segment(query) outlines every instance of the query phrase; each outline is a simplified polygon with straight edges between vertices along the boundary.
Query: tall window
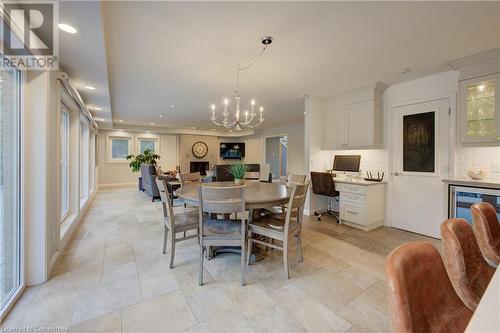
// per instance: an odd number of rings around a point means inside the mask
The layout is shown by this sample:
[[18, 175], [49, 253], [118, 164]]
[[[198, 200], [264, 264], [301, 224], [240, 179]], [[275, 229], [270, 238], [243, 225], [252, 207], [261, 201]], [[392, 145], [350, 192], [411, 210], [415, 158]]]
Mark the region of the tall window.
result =
[[139, 145], [139, 153], [141, 153], [141, 154], [147, 149], [148, 149], [153, 153], [157, 152], [156, 151], [156, 144], [157, 140], [152, 138], [140, 138], [138, 139]]
[[20, 71], [15, 68], [3, 67], [0, 73], [0, 197], [0, 313], [3, 313], [4, 309], [21, 286], [20, 264], [21, 238], [20, 199], [20, 131], [19, 127], [20, 111], [19, 93], [21, 84]]
[[85, 116], [81, 115], [80, 145], [80, 194], [81, 206], [85, 203], [89, 195], [89, 178], [90, 156], [89, 148], [90, 142], [90, 136], [89, 121]]
[[69, 151], [70, 141], [69, 128], [70, 124], [69, 119], [69, 112], [63, 108], [61, 113], [60, 132], [60, 211], [61, 221], [67, 216], [69, 209]]
[[113, 137], [110, 142], [111, 146], [111, 159], [114, 160], [126, 160], [126, 156], [131, 153], [130, 152], [130, 138], [124, 137], [123, 138], [119, 137]]

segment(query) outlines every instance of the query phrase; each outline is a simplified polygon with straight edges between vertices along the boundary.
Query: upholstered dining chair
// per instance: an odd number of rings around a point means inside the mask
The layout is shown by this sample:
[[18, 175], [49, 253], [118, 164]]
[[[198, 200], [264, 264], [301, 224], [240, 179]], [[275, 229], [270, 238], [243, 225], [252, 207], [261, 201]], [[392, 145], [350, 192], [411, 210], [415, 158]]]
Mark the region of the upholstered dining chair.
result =
[[290, 184], [304, 184], [306, 180], [306, 175], [302, 175], [296, 174], [288, 173], [286, 178], [286, 182], [285, 185], [290, 186], [292, 185]]
[[[247, 261], [248, 266], [250, 263], [250, 258], [253, 243], [259, 244], [283, 251], [284, 273], [287, 280], [289, 278], [288, 246], [290, 237], [296, 238], [297, 248], [297, 252], [299, 256], [299, 261], [303, 262], [302, 249], [302, 243], [301, 234], [304, 204], [307, 193], [309, 181], [302, 185], [298, 184], [292, 184], [292, 187], [289, 201], [287, 205], [286, 212], [281, 219], [276, 219], [271, 216], [265, 216], [249, 223], [248, 238]], [[275, 244], [274, 240], [281, 241], [281, 245]]]
[[199, 171], [194, 173], [183, 173], [179, 174], [179, 179], [182, 187], [188, 184], [193, 183], [201, 182], [202, 177]]
[[495, 271], [495, 269], [488, 264], [482, 255], [478, 245], [471, 226], [466, 220], [457, 218], [447, 220], [441, 224], [441, 233], [445, 266], [449, 277], [456, 292], [466, 306], [474, 312], [479, 302]]
[[[166, 181], [162, 179], [157, 179], [156, 181], [160, 194], [162, 204], [164, 219], [164, 236], [163, 249], [162, 253], [166, 254], [167, 240], [170, 236], [170, 263], [169, 267], [172, 268], [174, 264], [175, 250], [176, 243], [185, 240], [198, 237], [198, 233], [191, 235], [186, 235], [186, 232], [192, 230], [198, 230], [199, 224], [198, 213], [198, 209], [191, 209], [183, 208], [182, 213], [174, 214], [172, 202], [166, 186]], [[183, 233], [182, 237], [176, 239], [176, 233]]]
[[393, 332], [432, 333], [442, 333], [447, 332], [451, 333], [464, 331], [473, 313], [462, 301], [455, 292], [445, 269], [443, 261], [438, 251], [432, 244], [425, 242], [410, 242], [402, 245], [392, 251], [387, 260], [388, 297], [392, 319]]
[[[218, 187], [204, 186], [200, 185], [198, 188], [199, 202], [200, 257], [199, 276], [199, 286], [203, 285], [203, 271], [204, 253], [209, 247], [228, 246], [241, 246], [241, 275], [240, 282], [242, 286], [245, 284], [244, 278], [245, 262], [245, 244], [246, 230], [245, 207], [245, 186]], [[232, 219], [226, 218], [233, 214], [239, 218]], [[225, 218], [219, 219], [219, 215]]]
[[473, 204], [471, 210], [473, 218], [473, 230], [479, 245], [479, 247], [483, 255], [489, 263], [497, 267], [500, 262], [500, 227], [495, 208], [490, 203], [484, 202]]

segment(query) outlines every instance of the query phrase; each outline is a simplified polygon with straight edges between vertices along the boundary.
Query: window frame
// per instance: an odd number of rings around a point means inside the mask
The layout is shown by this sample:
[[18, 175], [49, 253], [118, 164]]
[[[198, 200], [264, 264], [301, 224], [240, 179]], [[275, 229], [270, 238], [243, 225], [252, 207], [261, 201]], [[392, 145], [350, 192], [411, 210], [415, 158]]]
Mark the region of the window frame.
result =
[[[66, 108], [61, 102], [61, 111], [60, 126], [60, 130], [62, 130], [63, 115], [65, 115], [67, 120], [66, 145], [66, 160], [67, 161], [63, 162], [62, 155], [63, 157], [61, 142], [62, 144], [62, 132], [59, 136], [61, 141], [59, 144], [60, 153], [59, 151], [60, 169], [59, 176], [60, 186], [59, 190], [61, 191], [62, 187], [62, 174], [61, 170], [65, 167], [66, 168], [66, 211], [62, 212], [61, 208], [62, 204], [62, 193], [60, 193], [59, 202], [60, 207], [59, 211], [60, 215], [60, 223], [63, 223], [70, 213], [70, 149], [71, 141], [70, 126], [71, 128], [70, 114], [69, 110], [66, 110]], [[63, 165], [65, 162], [65, 166]]]
[[121, 159], [113, 158], [112, 155], [112, 142], [114, 139], [121, 140], [127, 140], [128, 142], [128, 155], [132, 154], [134, 150], [132, 136], [127, 135], [123, 135], [111, 134], [113, 135], [108, 135], [106, 141], [106, 147], [107, 151], [106, 153], [107, 159], [107, 163], [115, 163], [119, 164], [124, 163], [129, 163], [127, 159]]
[[142, 154], [141, 149], [141, 141], [150, 141], [154, 142], [154, 152], [152, 153], [159, 154], [160, 145], [159, 142], [159, 138], [157, 137], [152, 137], [142, 136], [138, 136], [136, 140], [137, 142], [136, 147], [137, 145], [137, 149], [136, 153], [138, 154]]

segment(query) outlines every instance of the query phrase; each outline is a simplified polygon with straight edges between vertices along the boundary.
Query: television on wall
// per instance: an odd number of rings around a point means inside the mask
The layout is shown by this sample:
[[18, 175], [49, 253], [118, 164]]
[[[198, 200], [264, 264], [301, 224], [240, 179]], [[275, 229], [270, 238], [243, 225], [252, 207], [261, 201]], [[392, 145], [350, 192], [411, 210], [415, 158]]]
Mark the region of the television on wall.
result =
[[245, 157], [245, 143], [220, 143], [220, 157], [223, 159], [240, 159]]

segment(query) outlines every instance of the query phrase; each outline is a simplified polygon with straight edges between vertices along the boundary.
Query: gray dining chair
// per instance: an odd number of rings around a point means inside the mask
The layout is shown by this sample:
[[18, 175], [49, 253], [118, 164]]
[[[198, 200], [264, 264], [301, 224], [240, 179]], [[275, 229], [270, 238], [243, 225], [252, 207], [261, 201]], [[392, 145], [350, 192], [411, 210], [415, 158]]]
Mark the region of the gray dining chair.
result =
[[202, 177], [199, 171], [194, 173], [183, 173], [179, 174], [179, 179], [182, 187], [188, 184], [201, 182]]
[[[200, 234], [199, 239], [200, 251], [199, 284], [203, 286], [203, 269], [204, 253], [209, 247], [230, 246], [241, 246], [241, 275], [240, 282], [242, 286], [244, 285], [245, 255], [246, 225], [245, 217], [245, 188], [241, 186], [221, 187], [199, 186], [198, 190], [199, 200], [199, 226]], [[232, 214], [239, 217], [238, 219], [231, 219], [227, 218]], [[218, 218], [219, 215], [224, 218]]]
[[[247, 253], [247, 265], [250, 265], [250, 258], [253, 244], [255, 243], [283, 251], [284, 273], [286, 278], [289, 279], [288, 245], [290, 236], [296, 238], [297, 248], [297, 252], [299, 256], [299, 261], [303, 263], [301, 234], [304, 204], [309, 185], [309, 180], [304, 184], [292, 184], [290, 198], [286, 207], [286, 214], [283, 214], [283, 219], [276, 219], [271, 216], [265, 216], [249, 223]], [[275, 244], [274, 240], [281, 241], [282, 245]]]
[[260, 180], [260, 172], [246, 172], [244, 176], [244, 179], [247, 180]]
[[[198, 237], [198, 233], [191, 235], [186, 235], [186, 232], [199, 229], [198, 209], [193, 208], [189, 209], [184, 207], [182, 213], [174, 214], [174, 212], [171, 199], [167, 189], [166, 181], [162, 179], [157, 179], [156, 181], [160, 194], [162, 204], [164, 219], [164, 234], [163, 249], [162, 253], [166, 255], [167, 240], [170, 236], [170, 263], [169, 267], [173, 268], [175, 253], [175, 247], [177, 242]], [[182, 237], [176, 239], [176, 233], [183, 233]]]
[[[290, 187], [294, 184], [298, 184], [303, 185], [306, 181], [306, 175], [303, 175], [288, 173], [285, 182], [286, 187]], [[283, 206], [278, 206], [266, 209], [266, 212], [272, 214], [274, 219], [281, 219], [283, 218], [282, 214], [286, 209], [285, 205], [281, 205]]]

